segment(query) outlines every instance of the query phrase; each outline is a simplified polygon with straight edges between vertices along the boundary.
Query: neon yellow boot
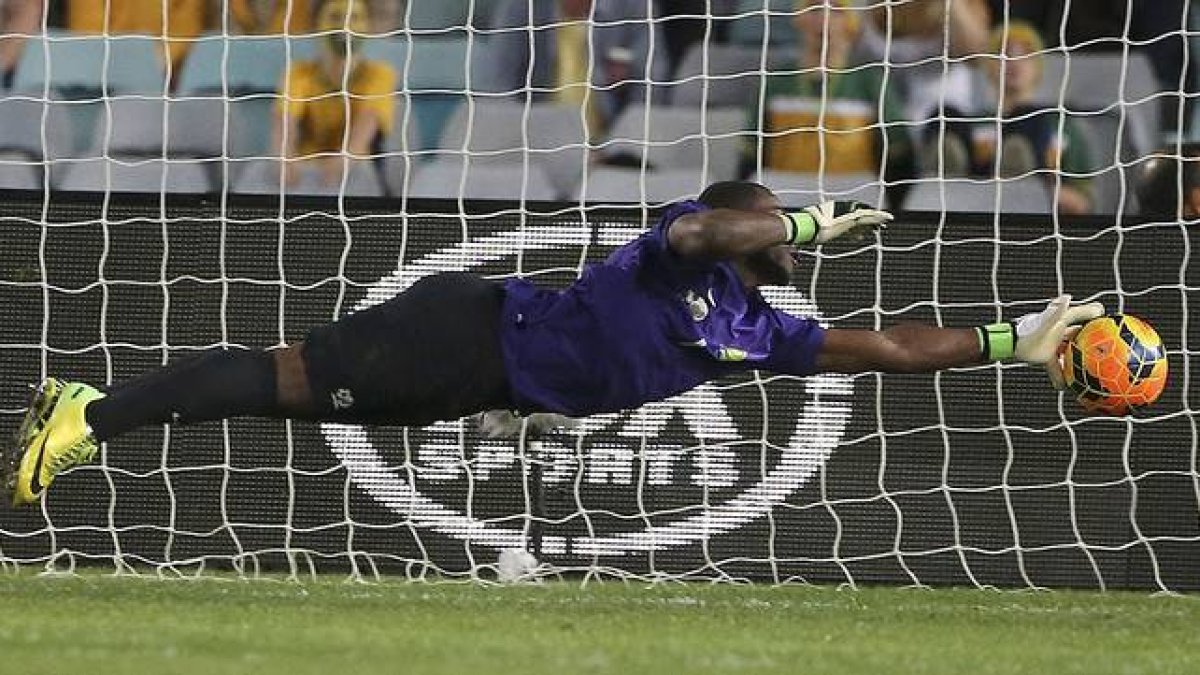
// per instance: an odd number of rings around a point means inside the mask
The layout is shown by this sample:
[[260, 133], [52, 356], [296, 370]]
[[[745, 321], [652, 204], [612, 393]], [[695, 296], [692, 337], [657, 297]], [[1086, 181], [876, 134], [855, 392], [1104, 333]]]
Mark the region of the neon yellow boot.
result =
[[89, 462], [94, 458], [99, 446], [85, 420], [84, 411], [88, 404], [105, 395], [87, 384], [70, 382], [64, 383], [49, 377], [36, 391], [17, 436], [9, 464], [9, 486], [14, 506], [32, 503], [38, 499], [58, 474], [66, 469]]
[[31, 438], [42, 430], [51, 410], [62, 390], [64, 383], [55, 378], [47, 378], [35, 389], [31, 397], [27, 412], [13, 440], [15, 446], [20, 447], [28, 443]]

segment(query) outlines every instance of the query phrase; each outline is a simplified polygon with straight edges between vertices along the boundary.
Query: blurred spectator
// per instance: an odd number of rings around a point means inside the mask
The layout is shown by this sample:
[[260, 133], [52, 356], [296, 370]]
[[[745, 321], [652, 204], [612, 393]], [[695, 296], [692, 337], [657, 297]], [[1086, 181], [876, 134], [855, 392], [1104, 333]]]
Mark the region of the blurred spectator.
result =
[[[993, 13], [993, 22], [1000, 25], [1006, 20], [1027, 20], [1037, 28], [1049, 46], [1092, 51], [1122, 51], [1132, 44], [1132, 49], [1146, 51], [1153, 65], [1160, 90], [1193, 92], [1197, 89], [1192, 67], [1186, 55], [1187, 47], [1185, 34], [1189, 29], [1189, 3], [1185, 0], [1088, 0], [989, 0]], [[1177, 98], [1163, 99], [1161, 124], [1164, 134], [1169, 136], [1180, 127]], [[1184, 102], [1189, 109], [1192, 105], [1192, 97], [1187, 97]], [[1190, 120], [1190, 115], [1185, 113], [1183, 120]]]
[[851, 53], [862, 30], [863, 11], [855, 8], [850, 0], [798, 0], [794, 20], [800, 38], [796, 63], [767, 78], [763, 110], [755, 109], [753, 128], [762, 128], [765, 169], [810, 173], [879, 173], [881, 167], [888, 181], [912, 175], [913, 154], [910, 134], [903, 125], [901, 103], [892, 89], [884, 87], [884, 63], [852, 67]]
[[991, 27], [1001, 26], [1011, 21], [1023, 21], [1032, 25], [1039, 31], [1047, 44], [1056, 44], [1060, 31], [1063, 3], [1059, 0], [987, 0], [991, 13]]
[[162, 35], [168, 38], [167, 46], [172, 74], [178, 73], [183, 59], [190, 48], [193, 39], [200, 35], [208, 25], [208, 0], [70, 0], [67, 8], [66, 27], [72, 31], [89, 34], [125, 34]]
[[[1035, 105], [1034, 98], [1041, 81], [1043, 41], [1032, 25], [1017, 21], [1009, 23], [1006, 38], [1003, 25], [993, 30], [988, 52], [996, 57], [989, 58], [984, 67], [990, 89], [988, 93], [995, 105], [990, 112], [977, 104], [963, 110], [947, 108], [944, 139], [940, 120], [925, 126], [924, 171], [935, 172], [938, 168], [938, 149], [943, 149], [944, 174], [948, 176], [1018, 177], [1040, 169], [1071, 174], [1086, 173], [1092, 166], [1086, 139], [1071, 118], [1061, 116], [1059, 111]], [[1091, 208], [1089, 181], [1084, 178], [1065, 178], [1057, 195], [1058, 211], [1065, 214], [1086, 214]]]
[[1135, 188], [1141, 212], [1145, 216], [1163, 219], [1175, 219], [1181, 217], [1186, 220], [1200, 219], [1200, 143], [1187, 143], [1180, 146], [1168, 146], [1151, 156], [1137, 174]]
[[287, 72], [279, 105], [280, 113], [273, 136], [273, 147], [281, 149], [283, 157], [289, 160], [286, 169], [289, 182], [295, 182], [314, 170], [325, 185], [333, 185], [341, 180], [345, 157], [362, 158], [371, 155], [376, 145], [393, 128], [395, 73], [391, 66], [383, 62], [367, 60], [360, 56], [362, 40], [358, 35], [369, 31], [369, 18], [363, 3], [352, 0], [327, 0], [318, 8], [315, 30], [325, 34], [316, 60], [295, 62]]
[[[296, 35], [312, 32], [312, 8], [309, 0], [210, 0], [217, 4], [211, 15], [215, 17], [220, 15], [221, 8], [226, 2], [230, 16], [229, 29], [245, 34], [283, 34]], [[217, 25], [215, 29], [220, 30], [223, 26]]]
[[471, 29], [486, 29], [491, 27], [492, 18], [502, 3], [497, 0], [375, 0], [371, 5], [372, 23], [376, 31], [382, 33], [406, 29], [425, 33], [431, 37], [466, 37]]
[[26, 35], [41, 34], [44, 8], [44, 0], [0, 0], [0, 31], [3, 35], [0, 39], [0, 72], [3, 78], [3, 89], [11, 88], [15, 72], [25, 45]]
[[651, 12], [652, 3], [642, 0], [511, 0], [496, 13], [488, 60], [476, 82], [481, 89], [537, 99], [556, 100], [586, 106], [590, 132], [603, 132], [626, 103], [645, 100], [647, 80], [660, 82], [668, 78], [669, 66], [660, 26]]
[[867, 61], [886, 61], [892, 69], [889, 77], [896, 80], [906, 101], [906, 119], [920, 121], [940, 112], [942, 104], [961, 108], [970, 105], [975, 94], [969, 66], [965, 63], [946, 61], [980, 53], [987, 47], [990, 12], [986, 0], [888, 0], [882, 4], [872, 5], [861, 39], [860, 53]]
[[666, 44], [666, 51], [670, 64], [670, 72], [674, 73], [690, 47], [699, 42], [707, 44], [727, 42], [731, 18], [738, 13], [738, 0], [659, 0], [658, 4], [663, 36]]

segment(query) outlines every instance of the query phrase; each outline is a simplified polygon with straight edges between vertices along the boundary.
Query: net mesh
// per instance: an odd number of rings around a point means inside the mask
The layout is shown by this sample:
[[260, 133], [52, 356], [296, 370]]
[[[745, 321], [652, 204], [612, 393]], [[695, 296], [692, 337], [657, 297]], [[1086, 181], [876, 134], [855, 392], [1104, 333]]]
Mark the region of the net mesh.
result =
[[[1149, 318], [1166, 341], [1173, 375], [1161, 404], [1128, 420], [1088, 416], [1025, 367], [988, 365], [929, 376], [785, 377], [764, 373], [712, 383], [683, 396], [544, 436], [488, 441], [466, 420], [407, 430], [244, 420], [180, 429], [143, 429], [106, 445], [98, 464], [68, 472], [41, 506], [0, 520], [0, 558], [5, 564], [149, 566], [167, 574], [230, 568], [249, 577], [269, 571], [495, 578], [501, 549], [531, 550], [545, 574], [967, 585], [1195, 588], [1188, 562], [1200, 549], [1200, 492], [1190, 371], [1195, 352], [1193, 237], [1187, 218], [1149, 216], [1136, 187], [1147, 162], [1188, 157], [1191, 25], [1185, 3], [1129, 11], [1088, 34], [1073, 3], [1024, 27], [1018, 7], [997, 3], [979, 31], [962, 28], [984, 3], [602, 2], [574, 18], [571, 3], [412, 2], [371, 4], [367, 20], [297, 2], [275, 4], [306, 23], [248, 33], [232, 1], [204, 19], [183, 18], [187, 3], [146, 3], [159, 30], [117, 26], [127, 3], [108, 1], [108, 23], [93, 31], [50, 9], [26, 38], [8, 90], [0, 99], [0, 186], [12, 189], [3, 212], [0, 294], [11, 316], [0, 324], [1, 423], [15, 429], [24, 409], [22, 383], [57, 374], [108, 385], [213, 347], [269, 347], [300, 340], [309, 327], [381, 301], [435, 270], [465, 270], [561, 285], [653, 222], [659, 206], [726, 178], [757, 177], [794, 207], [829, 198], [854, 198], [906, 212], [884, 239], [810, 252], [797, 285], [769, 292], [772, 303], [838, 327], [879, 328], [907, 319], [965, 327], [1037, 310], [1061, 292]], [[1187, 165], [1180, 163], [1165, 210], [1183, 216]]]

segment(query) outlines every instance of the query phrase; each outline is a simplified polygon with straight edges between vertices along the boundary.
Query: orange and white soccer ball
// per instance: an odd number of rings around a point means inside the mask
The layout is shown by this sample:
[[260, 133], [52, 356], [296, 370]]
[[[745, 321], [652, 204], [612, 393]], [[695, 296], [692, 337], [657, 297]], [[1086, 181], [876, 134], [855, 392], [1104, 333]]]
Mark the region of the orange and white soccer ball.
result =
[[1067, 345], [1062, 356], [1063, 376], [1068, 387], [1086, 410], [1116, 415], [1124, 415], [1155, 402], [1163, 391], [1167, 379], [1168, 365], [1164, 346], [1158, 334], [1147, 322], [1131, 315], [1117, 314], [1099, 317], [1084, 324]]

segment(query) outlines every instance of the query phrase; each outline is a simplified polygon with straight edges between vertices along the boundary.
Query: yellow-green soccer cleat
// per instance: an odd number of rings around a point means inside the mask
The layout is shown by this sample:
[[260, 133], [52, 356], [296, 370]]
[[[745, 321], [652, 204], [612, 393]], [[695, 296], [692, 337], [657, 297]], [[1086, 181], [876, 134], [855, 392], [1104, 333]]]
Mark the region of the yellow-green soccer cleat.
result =
[[18, 430], [13, 439], [14, 446], [20, 447], [28, 443], [32, 436], [40, 432], [63, 387], [63, 383], [55, 378], [46, 378], [38, 387], [34, 388], [26, 414]]
[[49, 377], [35, 392], [25, 418], [16, 437], [12, 454], [9, 459], [9, 485], [13, 505], [18, 506], [35, 502], [59, 473], [69, 468], [89, 462], [94, 458], [99, 446], [85, 420], [84, 411], [87, 404], [105, 395], [89, 385], [78, 383], [64, 383]]

